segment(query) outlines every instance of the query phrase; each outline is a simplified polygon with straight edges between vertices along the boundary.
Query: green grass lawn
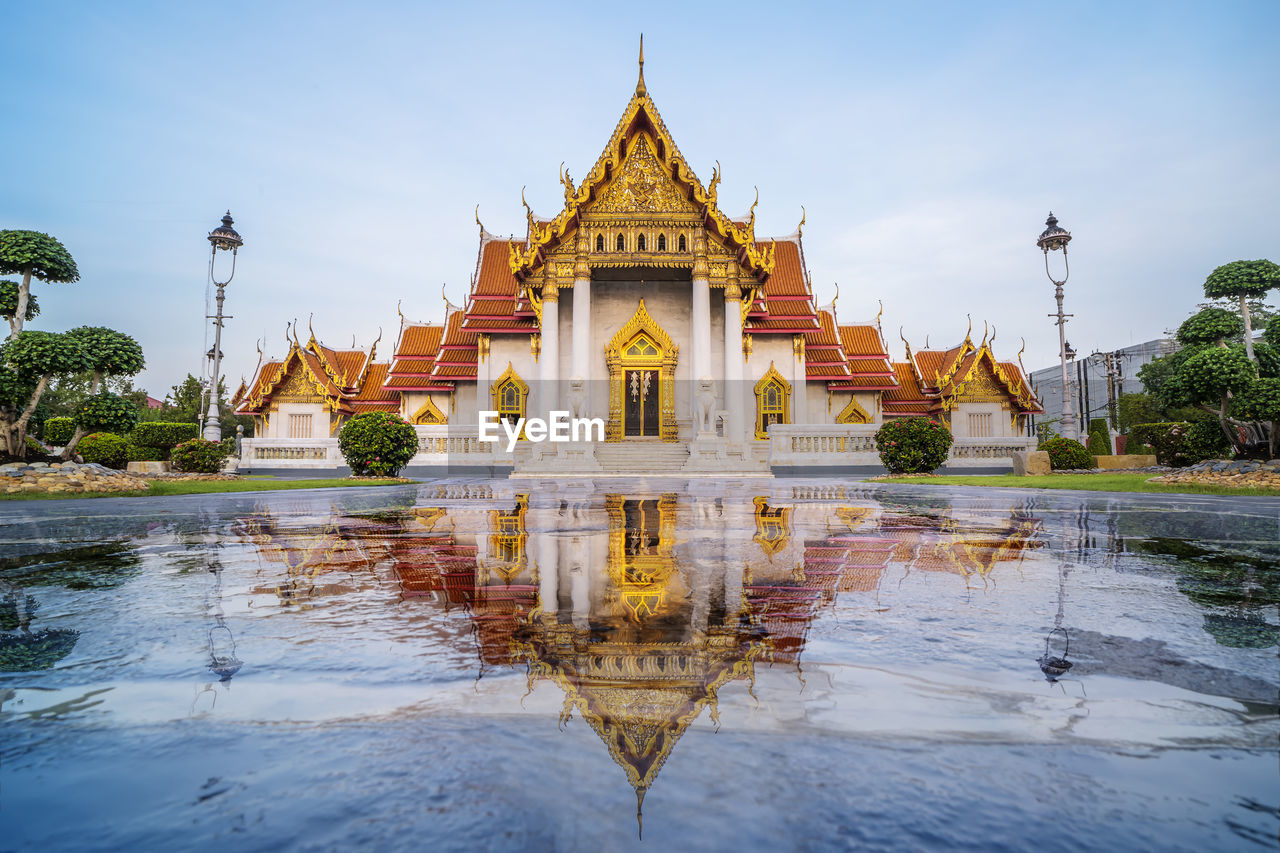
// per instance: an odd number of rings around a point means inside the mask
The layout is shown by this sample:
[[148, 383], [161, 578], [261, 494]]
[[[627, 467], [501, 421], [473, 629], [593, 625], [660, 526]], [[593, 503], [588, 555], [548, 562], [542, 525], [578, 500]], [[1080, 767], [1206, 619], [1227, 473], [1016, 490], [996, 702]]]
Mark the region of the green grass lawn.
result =
[[118, 497], [170, 496], [234, 492], [250, 492], [323, 488], [396, 485], [404, 482], [395, 479], [373, 480], [355, 480], [344, 478], [281, 480], [248, 477], [237, 480], [184, 480], [152, 481], [147, 491], [95, 493], [20, 493], [0, 495], [0, 500], [39, 500]]
[[1280, 490], [1250, 487], [1232, 487], [1213, 485], [1175, 484], [1160, 484], [1146, 482], [1155, 475], [1147, 473], [1073, 474], [1064, 473], [1038, 476], [985, 475], [906, 476], [881, 479], [876, 482], [922, 485], [949, 485], [1124, 492], [1206, 494], [1248, 496], [1280, 496]]

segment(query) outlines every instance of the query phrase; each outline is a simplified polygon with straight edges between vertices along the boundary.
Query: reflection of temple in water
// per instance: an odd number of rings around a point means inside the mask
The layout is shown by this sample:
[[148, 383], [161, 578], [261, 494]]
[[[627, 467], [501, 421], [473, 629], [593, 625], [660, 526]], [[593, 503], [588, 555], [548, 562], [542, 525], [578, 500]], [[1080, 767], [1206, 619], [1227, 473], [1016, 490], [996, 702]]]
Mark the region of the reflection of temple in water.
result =
[[959, 517], [947, 507], [933, 513], [890, 511], [872, 500], [812, 501], [745, 495], [739, 499], [690, 497], [667, 492], [634, 495], [548, 492], [500, 496], [442, 492], [428, 506], [368, 517], [338, 515], [301, 530], [284, 530], [267, 514], [240, 519], [242, 539], [256, 544], [267, 570], [284, 574], [254, 591], [277, 595], [282, 604], [303, 605], [309, 597], [342, 593], [390, 572], [404, 602], [462, 611], [471, 624], [482, 666], [525, 666], [531, 690], [536, 681], [552, 681], [564, 694], [561, 725], [577, 713], [596, 733], [635, 790], [639, 804], [684, 732], [705, 712], [719, 726], [718, 694], [726, 685], [740, 680], [751, 691], [758, 665], [798, 664], [814, 619], [843, 593], [873, 604], [887, 572], [941, 580], [941, 573], [987, 582], [1000, 564], [1015, 566], [1026, 549], [1037, 544], [1038, 520], [1015, 508], [998, 524]]

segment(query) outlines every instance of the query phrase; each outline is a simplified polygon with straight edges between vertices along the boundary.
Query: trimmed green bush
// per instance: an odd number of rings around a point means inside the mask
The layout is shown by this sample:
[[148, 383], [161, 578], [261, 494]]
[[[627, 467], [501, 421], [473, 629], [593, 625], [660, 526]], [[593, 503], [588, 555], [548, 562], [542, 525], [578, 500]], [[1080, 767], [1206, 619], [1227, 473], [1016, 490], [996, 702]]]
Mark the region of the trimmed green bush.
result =
[[1112, 455], [1110, 438], [1105, 419], [1096, 418], [1089, 421], [1089, 436], [1087, 446], [1088, 452], [1093, 456]]
[[127, 449], [128, 459], [130, 462], [155, 461], [167, 461], [169, 457], [170, 452], [167, 448], [138, 445], [129, 440]]
[[130, 441], [141, 446], [170, 450], [185, 441], [198, 437], [198, 425], [194, 423], [150, 422], [141, 422], [134, 427], [129, 436]]
[[1049, 454], [1052, 470], [1060, 470], [1087, 469], [1092, 467], [1092, 456], [1083, 444], [1073, 439], [1058, 437], [1045, 442], [1040, 449]]
[[418, 444], [417, 433], [409, 423], [395, 414], [384, 412], [369, 412], [354, 417], [343, 426], [339, 436], [339, 447], [354, 475], [362, 476], [394, 476], [417, 454]]
[[170, 454], [170, 460], [174, 469], [181, 472], [194, 473], [219, 473], [226, 456], [220, 443], [197, 438], [185, 442], [174, 447]]
[[111, 468], [124, 469], [128, 461], [128, 441], [121, 436], [105, 432], [97, 432], [84, 436], [75, 450], [85, 463], [97, 463]]
[[108, 432], [121, 436], [130, 432], [138, 422], [138, 411], [136, 405], [122, 397], [108, 392], [92, 396], [82, 404], [76, 414], [76, 425], [86, 431]]
[[1231, 455], [1231, 447], [1216, 420], [1207, 419], [1193, 423], [1183, 422], [1169, 422], [1134, 425], [1130, 431], [1130, 440], [1151, 446], [1160, 464], [1178, 467], [1184, 467], [1208, 459], [1225, 457]]
[[945, 463], [952, 443], [952, 437], [948, 429], [938, 421], [931, 418], [904, 418], [886, 422], [875, 434], [876, 446], [883, 465], [892, 473], [920, 473], [931, 472]]
[[42, 438], [45, 443], [50, 446], [64, 447], [74, 434], [75, 428], [75, 420], [70, 417], [53, 417], [46, 420], [43, 427]]

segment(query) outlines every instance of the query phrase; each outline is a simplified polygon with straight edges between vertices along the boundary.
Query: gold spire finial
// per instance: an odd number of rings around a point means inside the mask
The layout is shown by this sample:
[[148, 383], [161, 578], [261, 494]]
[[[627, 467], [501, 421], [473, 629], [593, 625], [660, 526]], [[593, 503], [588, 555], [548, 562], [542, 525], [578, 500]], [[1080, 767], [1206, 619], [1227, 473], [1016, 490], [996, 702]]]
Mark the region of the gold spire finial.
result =
[[984, 320], [984, 332], [981, 347], [985, 347], [987, 344], [988, 332], [989, 330], [987, 321]]
[[834, 282], [835, 295], [833, 297], [831, 305], [832, 308], [833, 322], [838, 323], [836, 315], [836, 304], [838, 300], [839, 293], [838, 282]]
[[[996, 327], [994, 323], [992, 323], [991, 328], [991, 334], [990, 338], [987, 343], [989, 349], [993, 347], [996, 336]], [[992, 354], [994, 357], [994, 352]]]
[[400, 318], [402, 329], [406, 319], [402, 311], [401, 306], [402, 300], [397, 300], [397, 312]]
[[643, 828], [642, 819], [642, 806], [646, 790], [644, 787], [636, 787], [637, 803], [637, 813], [638, 835], [638, 839], [642, 841], [642, 832]]
[[968, 328], [966, 332], [965, 343], [972, 344], [971, 338], [972, 326], [972, 319], [970, 314], [966, 314], [968, 321]]
[[802, 205], [802, 218], [799, 223], [797, 227], [797, 235], [802, 237], [802, 229], [806, 222], [807, 217], [807, 213], [805, 209], [804, 205]]
[[643, 74], [644, 59], [643, 46], [643, 33], [640, 37], [639, 64], [639, 71], [638, 80], [635, 92], [637, 97], [645, 97], [647, 94]]
[[878, 327], [880, 325], [881, 317], [883, 313], [883, 304], [882, 300], [878, 300], [879, 308], [878, 312], [876, 316], [876, 323]]
[[479, 218], [478, 213], [479, 204], [477, 203], [475, 207], [475, 222], [479, 227], [482, 235], [484, 231], [484, 226]]
[[1026, 372], [1022, 362], [1022, 356], [1026, 345], [1024, 336], [1021, 340], [1021, 348], [1017, 355], [1018, 361], [1024, 377], [1026, 376]]
[[913, 362], [913, 358], [910, 345], [905, 337], [903, 328], [901, 325], [899, 330], [900, 338], [903, 341], [907, 362]]
[[314, 315], [313, 311], [309, 316], [308, 326], [309, 326], [310, 339], [309, 343], [311, 342], [315, 342], [316, 340], [312, 323]]

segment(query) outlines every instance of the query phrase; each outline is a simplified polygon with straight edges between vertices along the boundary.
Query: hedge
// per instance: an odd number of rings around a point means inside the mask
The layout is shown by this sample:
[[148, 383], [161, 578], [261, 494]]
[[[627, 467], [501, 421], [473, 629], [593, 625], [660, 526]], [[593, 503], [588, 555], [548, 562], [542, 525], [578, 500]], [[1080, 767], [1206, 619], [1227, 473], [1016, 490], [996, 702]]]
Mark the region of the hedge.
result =
[[226, 458], [221, 443], [195, 438], [178, 445], [171, 451], [170, 458], [174, 469], [181, 472], [218, 474]]
[[1050, 440], [1041, 445], [1040, 449], [1048, 453], [1053, 470], [1087, 469], [1092, 467], [1092, 457], [1086, 448], [1077, 441], [1067, 438], [1059, 437]]
[[1207, 459], [1224, 457], [1230, 453], [1230, 447], [1216, 419], [1191, 423], [1185, 422], [1167, 422], [1133, 425], [1129, 431], [1130, 441], [1152, 446], [1160, 464], [1181, 467], [1191, 465]]
[[53, 417], [45, 420], [41, 437], [48, 446], [65, 447], [75, 433], [75, 420], [70, 417]]
[[136, 445], [168, 450], [188, 440], [198, 437], [198, 425], [194, 423], [144, 422], [137, 424], [127, 438]]
[[82, 438], [76, 449], [77, 454], [87, 463], [97, 463], [111, 468], [124, 469], [128, 460], [128, 443], [123, 437], [109, 433], [102, 432], [88, 434]]

